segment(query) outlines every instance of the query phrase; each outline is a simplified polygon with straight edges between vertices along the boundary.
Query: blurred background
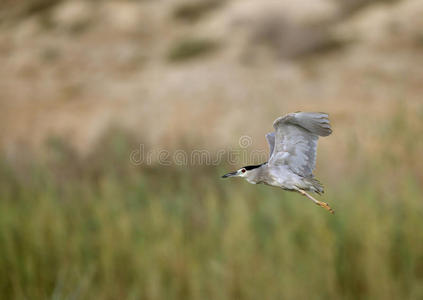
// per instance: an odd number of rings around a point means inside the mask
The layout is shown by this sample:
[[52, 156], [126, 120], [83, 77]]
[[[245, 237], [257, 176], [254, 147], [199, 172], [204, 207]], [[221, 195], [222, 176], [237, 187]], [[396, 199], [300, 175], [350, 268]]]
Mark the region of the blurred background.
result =
[[[423, 299], [423, 138], [423, 2], [419, 0], [142, 0], [136, 1], [2, 0], [0, 10], [0, 299]], [[323, 199], [337, 211], [334, 217], [299, 195], [261, 185], [253, 186], [239, 180], [223, 181], [218, 177], [244, 165], [261, 163], [255, 155], [246, 155], [234, 162], [218, 158], [237, 151], [268, 151], [264, 135], [272, 130], [272, 121], [279, 116], [293, 111], [322, 111], [330, 114], [334, 134], [319, 141], [316, 176], [327, 186]], [[178, 163], [170, 158], [165, 165], [155, 157], [134, 164], [130, 153], [141, 152], [206, 150], [213, 162]], [[240, 136], [250, 137], [247, 149], [239, 143]]]

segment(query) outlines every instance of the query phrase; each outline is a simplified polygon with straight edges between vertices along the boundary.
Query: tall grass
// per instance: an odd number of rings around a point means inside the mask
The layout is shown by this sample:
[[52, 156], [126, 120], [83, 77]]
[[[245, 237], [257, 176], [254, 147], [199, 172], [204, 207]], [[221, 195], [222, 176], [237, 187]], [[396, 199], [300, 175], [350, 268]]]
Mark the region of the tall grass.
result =
[[[100, 153], [84, 159], [78, 158], [64, 145], [56, 142], [49, 146], [48, 158], [41, 163], [12, 163], [3, 160], [0, 167], [0, 298], [5, 299], [423, 299], [423, 193], [421, 185], [422, 172], [418, 163], [412, 163], [419, 155], [421, 142], [412, 139], [423, 126], [417, 118], [417, 125], [399, 117], [381, 127], [375, 137], [382, 152], [356, 149], [361, 164], [350, 172], [329, 180], [325, 198], [336, 210], [334, 217], [299, 195], [264, 186], [255, 186], [236, 180], [228, 182], [219, 179], [225, 168], [200, 166], [188, 168], [149, 166], [133, 167], [129, 161], [129, 147], [120, 140], [102, 146]], [[392, 145], [393, 139], [408, 150]]]

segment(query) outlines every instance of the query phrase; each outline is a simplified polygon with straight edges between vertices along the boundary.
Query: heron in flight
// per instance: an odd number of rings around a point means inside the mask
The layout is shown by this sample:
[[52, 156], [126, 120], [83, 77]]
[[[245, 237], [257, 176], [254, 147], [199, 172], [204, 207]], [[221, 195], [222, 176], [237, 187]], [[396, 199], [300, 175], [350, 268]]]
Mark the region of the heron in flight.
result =
[[245, 166], [234, 172], [228, 173], [222, 176], [222, 178], [235, 177], [241, 177], [246, 179], [249, 183], [256, 184], [261, 183], [272, 186], [279, 187], [285, 190], [296, 191], [310, 199], [316, 204], [324, 208], [333, 214], [334, 210], [325, 202], [319, 201], [305, 191], [315, 192], [320, 195], [324, 192], [323, 186], [314, 176], [312, 172], [315, 167], [317, 143], [319, 136], [329, 136], [332, 132], [327, 113], [305, 112], [297, 112], [288, 114], [275, 120], [273, 124], [275, 131], [267, 134], [266, 137], [270, 150], [269, 161], [258, 165]]

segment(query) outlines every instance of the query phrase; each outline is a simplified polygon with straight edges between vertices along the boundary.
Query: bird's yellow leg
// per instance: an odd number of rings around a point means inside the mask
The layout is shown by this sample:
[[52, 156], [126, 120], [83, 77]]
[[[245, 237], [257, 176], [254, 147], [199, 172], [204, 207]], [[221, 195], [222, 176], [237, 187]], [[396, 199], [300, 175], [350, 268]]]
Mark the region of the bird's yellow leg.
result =
[[316, 200], [316, 199], [306, 192], [304, 190], [297, 188], [297, 191], [308, 198], [312, 200], [315, 204], [320, 206], [324, 208], [330, 212], [332, 214], [334, 214], [334, 210], [326, 203], [321, 201]]

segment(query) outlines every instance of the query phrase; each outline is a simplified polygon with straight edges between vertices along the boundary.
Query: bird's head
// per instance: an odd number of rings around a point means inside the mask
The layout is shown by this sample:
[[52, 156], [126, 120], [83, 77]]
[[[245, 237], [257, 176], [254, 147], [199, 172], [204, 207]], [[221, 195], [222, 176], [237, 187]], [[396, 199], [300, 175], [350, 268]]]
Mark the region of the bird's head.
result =
[[264, 164], [259, 164], [261, 165], [255, 165], [245, 166], [241, 168], [236, 171], [228, 173], [222, 176], [222, 178], [235, 177], [247, 177], [252, 173], [258, 168]]

